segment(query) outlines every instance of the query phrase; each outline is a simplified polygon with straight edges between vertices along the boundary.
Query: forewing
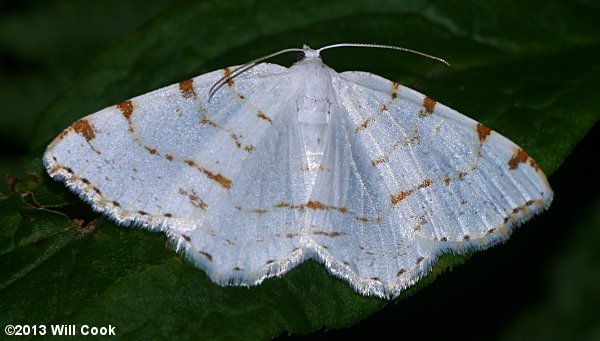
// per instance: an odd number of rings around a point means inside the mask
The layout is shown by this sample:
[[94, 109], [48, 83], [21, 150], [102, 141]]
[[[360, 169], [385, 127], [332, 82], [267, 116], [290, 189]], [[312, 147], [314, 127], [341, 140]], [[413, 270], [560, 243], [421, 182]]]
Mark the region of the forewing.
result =
[[332, 127], [335, 137], [324, 157], [324, 168], [332, 171], [321, 175], [322, 186], [316, 186], [312, 198], [328, 206], [346, 208], [346, 212], [323, 210], [314, 213], [311, 222], [322, 231], [313, 235], [314, 246], [333, 272], [350, 280], [359, 291], [382, 296], [394, 296], [425, 274], [437, 256], [443, 252], [485, 248], [507, 238], [513, 228], [550, 204], [553, 195], [544, 175], [535, 162], [519, 147], [498, 133], [423, 95], [374, 75], [361, 72], [345, 72], [334, 80], [335, 97], [339, 99], [339, 127]]
[[[296, 211], [272, 209], [279, 201], [304, 200], [306, 195], [295, 183], [303, 181], [300, 168], [303, 163], [296, 126], [290, 123], [289, 105], [278, 99], [289, 94], [290, 83], [286, 81], [287, 69], [276, 65], [262, 64], [231, 80], [230, 69], [220, 70], [131, 99], [81, 119], [61, 133], [49, 146], [43, 159], [50, 175], [63, 181], [96, 209], [122, 224], [136, 224], [150, 230], [166, 232], [179, 250], [185, 250], [188, 257], [207, 272], [212, 279], [221, 283], [251, 284], [285, 271], [302, 258], [302, 252], [298, 247]], [[228, 78], [208, 102], [208, 89], [224, 75]]]

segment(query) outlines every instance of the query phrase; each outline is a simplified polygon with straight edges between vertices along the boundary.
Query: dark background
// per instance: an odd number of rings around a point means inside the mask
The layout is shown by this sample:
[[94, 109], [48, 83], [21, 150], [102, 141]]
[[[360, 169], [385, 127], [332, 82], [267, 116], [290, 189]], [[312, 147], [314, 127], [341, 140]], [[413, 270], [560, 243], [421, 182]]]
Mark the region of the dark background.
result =
[[9, 173], [18, 175], [22, 174], [21, 159], [29, 150], [32, 130], [38, 118], [48, 106], [76, 80], [78, 72], [89, 63], [98, 53], [136, 31], [150, 20], [173, 5], [178, 4], [179, 0], [157, 1], [130, 0], [126, 1], [112, 0], [103, 1], [51, 0], [36, 1], [32, 0], [0, 0], [0, 102], [2, 106], [0, 110], [0, 172], [4, 174]]

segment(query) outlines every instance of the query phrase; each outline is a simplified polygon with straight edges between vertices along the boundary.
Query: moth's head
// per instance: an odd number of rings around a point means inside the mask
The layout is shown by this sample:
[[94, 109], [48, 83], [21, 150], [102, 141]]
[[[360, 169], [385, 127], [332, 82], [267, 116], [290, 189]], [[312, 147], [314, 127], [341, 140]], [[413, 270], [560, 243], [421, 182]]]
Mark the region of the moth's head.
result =
[[298, 52], [296, 56], [296, 62], [305, 61], [303, 60], [312, 59], [320, 59], [320, 54], [319, 50], [315, 50], [311, 48], [307, 45], [304, 45], [301, 51]]

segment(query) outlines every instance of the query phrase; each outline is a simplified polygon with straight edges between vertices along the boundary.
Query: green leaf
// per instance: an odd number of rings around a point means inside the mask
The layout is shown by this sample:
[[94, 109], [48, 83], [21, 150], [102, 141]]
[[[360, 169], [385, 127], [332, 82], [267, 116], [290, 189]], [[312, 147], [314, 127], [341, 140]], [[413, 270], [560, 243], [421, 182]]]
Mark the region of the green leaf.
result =
[[[452, 69], [425, 59], [384, 50], [334, 50], [325, 52], [322, 59], [335, 70], [364, 70], [398, 81], [494, 128], [526, 149], [550, 175], [600, 117], [599, 79], [600, 36], [599, 7], [583, 2], [560, 2], [532, 0], [526, 4], [515, 1], [478, 2], [376, 1], [357, 3], [344, 1], [306, 2], [247, 1], [192, 2], [176, 7], [142, 31], [109, 50], [90, 63], [75, 86], [51, 106], [38, 123], [30, 147], [39, 148], [76, 119], [119, 101], [211, 70], [248, 61], [281, 48], [298, 47], [304, 42], [314, 47], [343, 41], [389, 43], [422, 50], [450, 60]], [[260, 286], [249, 288], [216, 286], [203, 273], [174, 254], [163, 235], [118, 227], [100, 217], [42, 173], [38, 152], [26, 165], [37, 176], [17, 186], [17, 193], [0, 200], [0, 296], [2, 325], [21, 323], [116, 325], [117, 336], [132, 338], [237, 338], [266, 339], [285, 333], [302, 333], [351, 325], [383, 307], [388, 302], [355, 294], [346, 283], [328, 274], [323, 266], [310, 260], [281, 278], [267, 280]], [[444, 271], [465, 261], [469, 256], [448, 255], [440, 259], [430, 275], [405, 292], [403, 298], [417, 292]], [[275, 61], [290, 64], [284, 56]]]
[[[552, 212], [554, 228], [550, 230], [540, 251], [546, 254], [538, 266], [539, 276], [529, 279], [532, 283], [540, 282], [544, 284], [538, 298], [530, 298], [526, 308], [513, 315], [514, 322], [502, 331], [501, 340], [525, 340], [529, 339], [550, 340], [600, 340], [600, 316], [597, 311], [600, 304], [600, 295], [597, 290], [600, 286], [600, 203], [600, 188], [597, 178], [597, 168], [588, 167], [589, 155], [596, 153], [600, 134], [595, 134], [595, 141], [583, 140], [587, 146], [579, 146], [567, 165], [558, 172], [560, 177], [556, 192], [577, 200], [564, 200], [556, 205], [557, 212]], [[578, 162], [579, 167], [574, 167], [573, 161]], [[598, 133], [599, 125], [593, 129]], [[582, 193], [581, 188], [589, 189]], [[528, 286], [536, 288], [535, 283]]]
[[[122, 37], [133, 32], [165, 9], [182, 0], [131, 0], [127, 1], [115, 0], [94, 1], [86, 0], [42, 0], [0, 1], [0, 4], [0, 88], [0, 103], [2, 103], [2, 115], [0, 115], [0, 144], [10, 145], [12, 155], [17, 147], [24, 148], [30, 141], [30, 134], [34, 123], [44, 108], [48, 106], [55, 97], [67, 89], [74, 74], [82, 66], [87, 64], [87, 56], [101, 51]], [[0, 160], [0, 175], [4, 164], [4, 160]]]

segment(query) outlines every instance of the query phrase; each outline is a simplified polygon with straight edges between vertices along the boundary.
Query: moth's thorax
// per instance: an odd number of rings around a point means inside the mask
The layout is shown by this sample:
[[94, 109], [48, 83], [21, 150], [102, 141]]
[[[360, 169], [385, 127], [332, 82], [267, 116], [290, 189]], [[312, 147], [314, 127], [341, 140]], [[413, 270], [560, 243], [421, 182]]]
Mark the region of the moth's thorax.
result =
[[290, 68], [291, 78], [298, 82], [296, 85], [298, 90], [299, 98], [298, 104], [300, 110], [317, 111], [329, 111], [328, 107], [331, 100], [332, 69], [327, 66], [318, 58], [309, 58], [295, 64]]
[[326, 141], [327, 132], [329, 127], [332, 102], [332, 91], [331, 84], [332, 70], [323, 63], [320, 58], [307, 58], [290, 67], [290, 72], [297, 73], [293, 79], [298, 80], [298, 91], [296, 99], [296, 105], [299, 124], [305, 149], [307, 164], [302, 168], [306, 170], [308, 176], [306, 178], [309, 189], [308, 194], [311, 191], [320, 167]]

